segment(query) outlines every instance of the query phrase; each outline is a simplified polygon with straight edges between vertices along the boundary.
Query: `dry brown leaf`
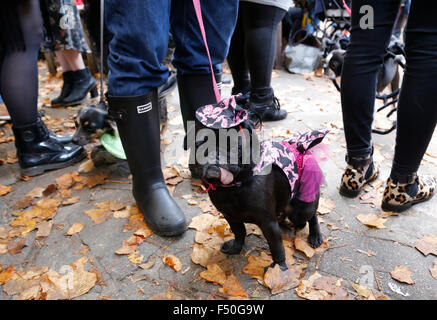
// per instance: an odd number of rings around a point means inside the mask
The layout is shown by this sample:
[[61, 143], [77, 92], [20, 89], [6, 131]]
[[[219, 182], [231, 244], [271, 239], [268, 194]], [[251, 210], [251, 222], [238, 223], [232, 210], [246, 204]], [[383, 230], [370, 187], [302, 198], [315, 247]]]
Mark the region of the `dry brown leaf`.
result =
[[126, 206], [124, 203], [119, 203], [113, 200], [108, 200], [98, 203], [93, 204], [100, 209], [105, 209], [113, 211], [118, 211], [123, 209], [127, 207]]
[[12, 186], [5, 186], [0, 184], [0, 196], [3, 196], [11, 192], [12, 188]]
[[15, 210], [22, 210], [26, 208], [35, 204], [34, 199], [31, 197], [27, 196], [23, 198], [18, 200], [11, 208]]
[[93, 224], [98, 224], [102, 223], [112, 216], [112, 212], [110, 210], [104, 209], [92, 209], [84, 212], [87, 216], [91, 217], [89, 218], [95, 223]]
[[360, 222], [369, 227], [372, 227], [380, 229], [385, 228], [387, 227], [383, 224], [388, 220], [386, 218], [382, 218], [375, 214], [371, 213], [372, 214], [360, 214], [356, 217]]
[[201, 209], [202, 213], [207, 213], [215, 209], [215, 208], [212, 203], [211, 203], [209, 199], [202, 199], [199, 204], [199, 208]]
[[37, 187], [33, 189], [25, 196], [28, 197], [35, 198], [39, 198], [43, 196], [43, 191], [46, 189], [41, 187]]
[[420, 251], [420, 252], [426, 256], [429, 254], [433, 254], [433, 255], [437, 256], [437, 236], [433, 235], [427, 235], [422, 238], [416, 241], [415, 248]]
[[104, 173], [99, 173], [94, 175], [93, 175], [86, 178], [86, 182], [84, 183], [88, 186], [86, 187], [90, 188], [90, 189], [98, 185], [102, 185], [106, 183], [106, 179], [108, 178], [108, 175]]
[[398, 265], [399, 266], [395, 266], [394, 270], [390, 273], [393, 279], [394, 279], [401, 282], [409, 284], [414, 284], [415, 282], [411, 279], [412, 271], [407, 268], [406, 266]]
[[147, 263], [141, 264], [138, 266], [141, 267], [143, 269], [150, 269], [152, 266], [153, 268], [153, 266], [155, 262], [153, 261], [148, 261]]
[[59, 199], [41, 199], [43, 200], [39, 200], [36, 204], [36, 206], [42, 209], [49, 209], [56, 208], [61, 204], [61, 200]]
[[181, 270], [182, 266], [182, 265], [179, 259], [175, 256], [171, 254], [170, 254], [162, 257], [162, 261], [169, 266], [175, 271], [177, 272]]
[[281, 270], [277, 263], [274, 268], [269, 268], [264, 276], [264, 282], [267, 287], [271, 290], [271, 294], [276, 294], [290, 290], [290, 289], [298, 286], [302, 271], [303, 267], [300, 265], [293, 266], [284, 271]]
[[144, 228], [148, 228], [147, 224], [144, 221], [144, 216], [140, 213], [135, 213], [137, 214], [133, 214], [129, 217], [129, 221], [127, 225], [126, 223], [124, 226], [123, 232], [127, 232], [129, 231], [136, 230]]
[[49, 236], [52, 228], [53, 222], [53, 220], [48, 220], [50, 221], [43, 221], [36, 225], [36, 227], [38, 230], [36, 234], [36, 239], [38, 239], [38, 240]]
[[232, 297], [244, 298], [248, 298], [248, 296], [244, 289], [241, 285], [237, 277], [233, 274], [231, 274], [226, 280], [222, 286], [222, 288], [219, 288], [219, 291]]
[[77, 197], [72, 197], [65, 200], [63, 200], [61, 204], [64, 206], [74, 204], [79, 202], [80, 200], [80, 198], [76, 196]]
[[42, 195], [46, 197], [49, 196], [57, 190], [57, 186], [55, 184], [51, 184], [49, 185], [44, 189], [42, 193], [44, 194]]
[[12, 277], [15, 272], [15, 267], [13, 266], [9, 266], [3, 270], [0, 274], [0, 285], [2, 285], [8, 282]]
[[319, 205], [317, 209], [317, 211], [320, 215], [324, 215], [330, 213], [335, 207], [335, 203], [333, 200], [320, 197], [319, 201]]
[[73, 299], [86, 293], [93, 288], [97, 281], [97, 277], [95, 273], [86, 271], [84, 270], [82, 265], [72, 264], [73, 266], [66, 275], [60, 276], [57, 272], [50, 270], [47, 274], [49, 281], [54, 284], [55, 288], [63, 295], [69, 299]]
[[134, 264], [140, 264], [143, 260], [144, 256], [143, 255], [139, 255], [139, 254], [135, 252], [136, 253], [129, 254], [128, 257], [130, 261]]
[[179, 176], [175, 176], [177, 177], [167, 179], [165, 180], [166, 184], [173, 186], [175, 186], [184, 180], [183, 179], [183, 178]]
[[310, 258], [315, 254], [315, 250], [309, 245], [307, 241], [299, 237], [296, 237], [294, 241], [295, 248], [300, 251], [304, 253], [306, 256], [306, 257]]
[[164, 178], [165, 180], [174, 178], [178, 176], [179, 176], [179, 172], [173, 167], [171, 168], [167, 168], [162, 170], [163, 172]]
[[[8, 253], [8, 247], [6, 243], [0, 243], [0, 255], [2, 255]], [[0, 270], [1, 272], [1, 267]]]
[[348, 293], [345, 289], [341, 287], [341, 280], [333, 277], [329, 277], [323, 276], [317, 272], [315, 272], [306, 280], [301, 280], [300, 284], [296, 290], [297, 295], [302, 298], [310, 300], [342, 300], [349, 299]]
[[207, 265], [207, 270], [203, 271], [199, 274], [200, 277], [204, 279], [208, 282], [213, 282], [211, 283], [217, 284], [224, 285], [226, 281], [227, 278], [225, 272], [216, 264], [209, 264], [211, 265]]
[[8, 244], [8, 248], [9, 254], [13, 255], [21, 253], [22, 248], [25, 246], [26, 246], [25, 241], [25, 239], [21, 239], [23, 240], [15, 241], [10, 241]]
[[351, 285], [358, 294], [363, 297], [367, 299], [373, 295], [373, 294], [372, 290], [369, 289], [358, 284], [351, 282], [350, 283]]
[[206, 268], [208, 264], [219, 264], [223, 261], [227, 259], [227, 256], [219, 250], [200, 244], [195, 243], [193, 246], [193, 250], [191, 254], [191, 258], [194, 264], [198, 264]]
[[199, 204], [198, 203], [196, 200], [190, 199], [186, 201], [188, 202], [187, 203], [192, 206]]
[[72, 176], [72, 174], [73, 173], [69, 172], [62, 175], [55, 179], [57, 185], [59, 189], [69, 189], [75, 182]]
[[206, 229], [209, 226], [213, 224], [213, 222], [217, 220], [218, 219], [214, 216], [210, 214], [202, 214], [192, 218], [191, 222], [188, 227], [194, 229], [198, 231], [202, 231]]
[[80, 232], [84, 228], [84, 224], [82, 223], [74, 223], [69, 229], [66, 234], [67, 235], [71, 236], [72, 235]]
[[86, 173], [90, 172], [95, 168], [92, 160], [88, 160], [84, 162], [79, 166], [78, 171], [80, 173]]
[[271, 256], [264, 252], [260, 252], [262, 253], [259, 255], [252, 255], [248, 257], [248, 264], [244, 267], [242, 271], [247, 274], [251, 275], [252, 278], [255, 278], [260, 280], [264, 280], [264, 276], [265, 272], [264, 269], [272, 264], [273, 260], [272, 260]]

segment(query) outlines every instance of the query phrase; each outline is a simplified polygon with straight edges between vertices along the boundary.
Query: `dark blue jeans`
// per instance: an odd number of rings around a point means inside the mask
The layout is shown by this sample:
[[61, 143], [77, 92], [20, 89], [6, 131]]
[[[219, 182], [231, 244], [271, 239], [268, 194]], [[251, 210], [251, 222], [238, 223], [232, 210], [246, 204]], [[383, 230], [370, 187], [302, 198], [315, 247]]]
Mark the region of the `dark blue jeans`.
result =
[[[176, 46], [173, 63], [179, 74], [207, 74], [211, 73], [208, 59], [195, 13], [192, 0], [106, 0], [105, 21], [107, 28], [111, 35], [108, 60], [109, 73], [108, 90], [110, 95], [117, 96], [133, 96], [145, 94], [163, 84], [167, 80], [168, 74], [167, 68], [161, 64], [167, 52], [169, 31], [170, 27]], [[231, 38], [236, 22], [238, 10], [238, 0], [208, 0], [201, 2], [203, 18], [209, 48], [215, 73], [220, 73], [220, 65], [226, 58]]]
[[[398, 104], [397, 121], [397, 133], [394, 159], [392, 169], [392, 175], [407, 176], [417, 171], [434, 131], [437, 119], [437, 1], [430, 1], [412, 0], [410, 12], [406, 29], [406, 68]], [[375, 98], [377, 73], [388, 44], [401, 0], [352, 0], [352, 22], [351, 41], [347, 51], [343, 68], [341, 93], [344, 127], [347, 145], [347, 152], [350, 157], [361, 157], [369, 155], [372, 150], [371, 135]], [[374, 29], [361, 29], [359, 23], [361, 16], [359, 12], [362, 5], [371, 5], [375, 12]]]

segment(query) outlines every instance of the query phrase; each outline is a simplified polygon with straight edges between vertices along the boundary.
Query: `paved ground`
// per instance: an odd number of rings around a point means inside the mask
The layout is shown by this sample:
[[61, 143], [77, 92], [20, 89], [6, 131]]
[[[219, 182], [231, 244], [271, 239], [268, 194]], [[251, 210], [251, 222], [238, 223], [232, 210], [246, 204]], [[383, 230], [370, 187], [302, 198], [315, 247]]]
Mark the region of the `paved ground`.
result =
[[[316, 128], [330, 128], [331, 132], [326, 140], [331, 152], [328, 161], [322, 164], [326, 180], [322, 190], [322, 198], [334, 201], [335, 206], [322, 216], [321, 228], [329, 248], [308, 259], [298, 250], [293, 251], [296, 262], [308, 264], [302, 279], [307, 279], [316, 272], [324, 275], [343, 279], [342, 284], [351, 299], [361, 299], [350, 283], [358, 283], [373, 290], [375, 297], [382, 296], [388, 299], [437, 299], [437, 280], [432, 277], [430, 270], [437, 259], [433, 254], [425, 256], [415, 248], [416, 241], [427, 235], [437, 235], [437, 212], [435, 199], [420, 205], [398, 216], [388, 216], [382, 229], [367, 227], [356, 218], [360, 214], [381, 214], [379, 206], [361, 203], [359, 199], [345, 199], [338, 194], [338, 186], [344, 165], [345, 144], [342, 129], [339, 94], [327, 79], [290, 74], [283, 71], [274, 71], [273, 84], [282, 107], [289, 112], [286, 120], [265, 125], [265, 136], [278, 136], [281, 128], [300, 131]], [[119, 255], [115, 253], [132, 234], [134, 230], [122, 232], [129, 219], [109, 217], [105, 222], [96, 224], [83, 212], [95, 208], [94, 204], [107, 200], [133, 205], [130, 189], [129, 177], [118, 163], [95, 169], [83, 177], [101, 172], [108, 174], [107, 183], [88, 189], [87, 187], [72, 191], [71, 197], [80, 197], [80, 202], [59, 207], [53, 219], [53, 227], [48, 237], [36, 239], [36, 231], [28, 232], [21, 253], [12, 254], [8, 252], [0, 254], [0, 264], [3, 270], [12, 265], [16, 269], [28, 270], [31, 266], [46, 266], [62, 275], [62, 268], [85, 256], [88, 260], [84, 269], [94, 271], [98, 276], [98, 282], [86, 293], [75, 299], [148, 299], [152, 297], [194, 299], [219, 299], [227, 296], [218, 290], [221, 286], [206, 281], [198, 276], [205, 268], [193, 262], [191, 257], [196, 230], [190, 229], [181, 237], [169, 239], [152, 235], [138, 245], [137, 257], [143, 255], [143, 260], [131, 262], [127, 255]], [[47, 173], [27, 181], [20, 179], [18, 163], [0, 165], [0, 185], [12, 186], [12, 191], [0, 198], [0, 225], [10, 230], [9, 223], [14, 219], [12, 205], [36, 187], [43, 187], [55, 183], [55, 179], [65, 173], [78, 171], [79, 165]], [[295, 288], [273, 296], [258, 280], [241, 271], [248, 262], [248, 256], [269, 249], [264, 239], [256, 235], [249, 235], [243, 254], [225, 258], [229, 269], [238, 279], [250, 299], [299, 299]], [[163, 163], [169, 167], [175, 166], [184, 173], [183, 167], [185, 154], [182, 150], [182, 125], [176, 91], [168, 99], [170, 121], [163, 137]], [[208, 196], [197, 192], [198, 187], [192, 185], [191, 179], [186, 178], [173, 189], [174, 196], [189, 220], [202, 214], [202, 210], [192, 200], [198, 203]], [[77, 112], [77, 108], [52, 109], [43, 105], [59, 91], [57, 81], [42, 77], [40, 103], [51, 119], [60, 118], [71, 127], [71, 121], [64, 121]], [[382, 164], [381, 181], [385, 181], [389, 173], [394, 145], [395, 133], [384, 136], [375, 135], [376, 157]], [[423, 173], [436, 173], [437, 140], [435, 135], [421, 169]], [[405, 284], [393, 279], [390, 273], [397, 266], [406, 266], [412, 273], [413, 284]], [[178, 273], [161, 261], [162, 255], [175, 255], [183, 265]], [[71, 236], [64, 235], [74, 223], [84, 223], [83, 230]], [[9, 295], [5, 289], [7, 283], [0, 287], [0, 299], [16, 299], [20, 292]], [[1, 143], [0, 158], [7, 159], [7, 150], [13, 150], [13, 143]], [[224, 86], [224, 95], [230, 94], [231, 84]], [[10, 129], [2, 127], [6, 134], [10, 136]], [[154, 261], [152, 268], [143, 264]], [[378, 124], [384, 124], [382, 117], [378, 117]], [[294, 232], [283, 229], [293, 238]], [[3, 237], [3, 242], [10, 250], [10, 246]]]

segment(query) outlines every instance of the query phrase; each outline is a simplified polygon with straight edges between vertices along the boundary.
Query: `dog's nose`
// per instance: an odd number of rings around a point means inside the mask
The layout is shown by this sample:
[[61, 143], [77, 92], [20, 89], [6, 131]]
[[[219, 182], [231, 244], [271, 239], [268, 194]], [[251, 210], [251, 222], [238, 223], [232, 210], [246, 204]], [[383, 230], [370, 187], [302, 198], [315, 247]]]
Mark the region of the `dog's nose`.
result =
[[206, 169], [204, 178], [209, 179], [217, 179], [219, 180], [221, 175], [220, 170], [221, 169], [217, 166], [210, 166]]

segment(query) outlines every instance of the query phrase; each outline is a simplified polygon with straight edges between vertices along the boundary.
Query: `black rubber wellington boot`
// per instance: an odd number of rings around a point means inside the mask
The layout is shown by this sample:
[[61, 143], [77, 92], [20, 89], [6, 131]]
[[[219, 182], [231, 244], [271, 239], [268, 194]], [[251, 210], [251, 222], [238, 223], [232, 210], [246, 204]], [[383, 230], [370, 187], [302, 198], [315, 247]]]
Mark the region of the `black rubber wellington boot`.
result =
[[51, 101], [51, 105], [53, 106], [60, 105], [62, 104], [64, 99], [70, 94], [72, 88], [73, 72], [74, 71], [67, 71], [62, 74], [63, 80], [63, 84], [60, 95]]
[[145, 95], [126, 97], [119, 97], [108, 95], [109, 111], [111, 118], [115, 119], [133, 179], [133, 195], [140, 210], [144, 216], [145, 221], [152, 231], [161, 236], [175, 236], [184, 233], [187, 228], [185, 216], [169, 193], [163, 175], [161, 167], [160, 142], [160, 131], [157, 89]]
[[13, 130], [15, 137], [15, 143], [17, 150], [17, 154], [21, 171], [24, 175], [31, 176], [39, 175], [48, 170], [58, 169], [66, 167], [81, 160], [86, 157], [86, 153], [83, 147], [71, 144], [64, 145], [51, 138], [50, 134], [46, 126], [41, 120], [38, 120], [31, 124], [19, 126], [13, 126]]
[[[180, 106], [185, 132], [187, 133], [187, 121], [195, 121], [195, 111], [201, 106], [216, 103], [216, 97], [214, 92], [211, 74], [195, 75], [179, 75], [178, 73], [177, 78]], [[221, 91], [221, 74], [216, 74], [215, 77], [219, 90]], [[187, 134], [184, 138], [184, 149], [187, 150]]]
[[66, 106], [72, 106], [80, 104], [85, 100], [87, 94], [90, 93], [91, 98], [95, 98], [98, 95], [96, 83], [94, 77], [90, 73], [88, 68], [84, 68], [84, 69], [73, 71], [72, 80], [72, 87], [70, 93], [63, 100], [60, 104]]

